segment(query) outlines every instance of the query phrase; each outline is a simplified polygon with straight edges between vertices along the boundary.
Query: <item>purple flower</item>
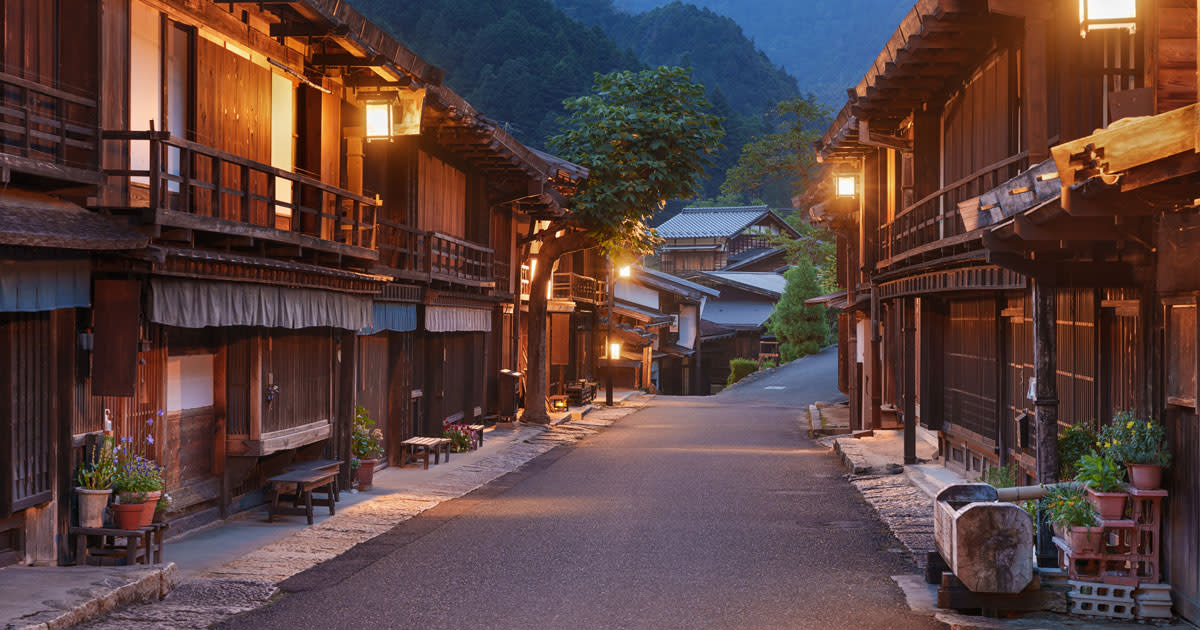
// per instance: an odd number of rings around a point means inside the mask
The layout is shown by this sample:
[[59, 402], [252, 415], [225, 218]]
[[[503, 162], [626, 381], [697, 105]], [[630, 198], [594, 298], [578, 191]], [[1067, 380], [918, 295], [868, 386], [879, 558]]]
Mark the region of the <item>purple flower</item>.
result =
[[152, 435], [147, 435], [146, 438], [148, 443], [150, 444], [154, 444], [154, 440]]
[[153, 418], [149, 418], [147, 421], [148, 426], [152, 426], [153, 424]]
[[165, 412], [164, 410], [160, 409], [159, 411], [158, 409], [157, 415], [160, 417], [164, 416]]

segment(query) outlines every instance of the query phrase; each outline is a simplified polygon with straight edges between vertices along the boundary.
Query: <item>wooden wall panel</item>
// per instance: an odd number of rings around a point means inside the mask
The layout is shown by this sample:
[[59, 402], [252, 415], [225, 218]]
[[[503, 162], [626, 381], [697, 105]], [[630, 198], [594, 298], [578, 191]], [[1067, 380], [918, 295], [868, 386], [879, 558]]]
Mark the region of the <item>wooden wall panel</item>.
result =
[[1196, 102], [1197, 94], [1197, 13], [1195, 0], [1161, 0], [1155, 7], [1155, 27], [1157, 39], [1154, 43], [1155, 59], [1155, 112], [1161, 113]]
[[136, 280], [95, 279], [94, 284], [94, 302], [93, 307], [95, 322], [92, 393], [96, 395], [134, 396], [136, 387], [139, 332], [140, 296], [141, 283]]
[[335, 366], [333, 352], [333, 340], [329, 329], [311, 329], [295, 330], [273, 329], [266, 341], [267, 347], [264, 353], [262, 382], [264, 389], [273, 384], [279, 386], [279, 393], [271, 403], [264, 406], [262, 433], [267, 433], [289, 429], [320, 421], [332, 421]]
[[988, 440], [994, 441], [998, 438], [996, 407], [998, 393], [996, 389], [998, 364], [996, 301], [990, 297], [949, 301], [945, 347], [944, 377], [945, 423], [956, 425]]
[[56, 373], [55, 353], [49, 350], [55, 346], [51, 313], [0, 314], [0, 386], [3, 396], [0, 402], [0, 446], [4, 447], [0, 475], [0, 514], [6, 514], [50, 500], [53, 491], [55, 442], [57, 434]]
[[367, 409], [370, 418], [376, 423], [376, 427], [384, 433], [384, 443], [385, 449], [390, 443], [388, 439], [391, 423], [389, 419], [390, 412], [389, 403], [389, 333], [382, 333], [372, 336], [359, 336], [359, 364], [357, 372], [358, 389], [357, 396], [357, 404]]
[[437, 231], [461, 239], [466, 239], [467, 178], [464, 172], [421, 150], [418, 156], [418, 220], [417, 225], [419, 229]]
[[1070, 424], [1082, 422], [1095, 422], [1097, 418], [1096, 377], [1097, 372], [1096, 311], [1095, 291], [1091, 289], [1059, 290], [1057, 301], [1058, 308], [1057, 357], [1059, 412], [1059, 423]]
[[1005, 49], [991, 58], [954, 99], [947, 104], [943, 120], [944, 136], [944, 182], [949, 183], [962, 179], [1016, 153], [1010, 118], [1016, 101], [1010, 93], [1010, 55]]

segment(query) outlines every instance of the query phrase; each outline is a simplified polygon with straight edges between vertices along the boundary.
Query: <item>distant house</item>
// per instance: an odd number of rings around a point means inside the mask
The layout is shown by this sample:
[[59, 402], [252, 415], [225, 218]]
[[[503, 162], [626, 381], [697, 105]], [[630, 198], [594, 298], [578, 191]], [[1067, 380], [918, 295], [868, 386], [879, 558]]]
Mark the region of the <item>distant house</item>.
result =
[[744, 271], [775, 271], [787, 265], [782, 251], [771, 244], [772, 236], [780, 234], [796, 238], [801, 235], [766, 206], [738, 206], [740, 207], [685, 208], [657, 227], [658, 235], [666, 241], [661, 249], [661, 270], [688, 278], [697, 271], [712, 271], [733, 268]]
[[[634, 266], [628, 278], [618, 278], [614, 287], [613, 319], [614, 323], [612, 341], [621, 342], [621, 356], [617, 363], [616, 382], [624, 387], [644, 387], [668, 394], [691, 395], [707, 392], [707, 387], [701, 378], [698, 342], [701, 312], [707, 301], [719, 297], [719, 291], [660, 271]], [[606, 316], [600, 320], [607, 327]]]
[[770, 272], [704, 271], [692, 278], [697, 282], [721, 291], [718, 297], [707, 300], [701, 315], [700, 348], [703, 359], [701, 369], [703, 381], [713, 387], [709, 391], [720, 390], [729, 374], [729, 361], [734, 358], [759, 359], [762, 354], [773, 354], [776, 346], [772, 337], [766, 334], [765, 326], [784, 290], [787, 281], [782, 274]]

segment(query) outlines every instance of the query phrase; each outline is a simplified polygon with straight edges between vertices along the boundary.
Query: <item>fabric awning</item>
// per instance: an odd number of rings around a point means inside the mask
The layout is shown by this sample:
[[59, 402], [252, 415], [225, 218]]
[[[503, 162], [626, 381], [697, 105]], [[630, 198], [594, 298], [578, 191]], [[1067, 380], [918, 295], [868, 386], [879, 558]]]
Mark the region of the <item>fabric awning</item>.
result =
[[90, 266], [87, 258], [62, 260], [0, 260], [0, 312], [40, 312], [68, 308], [87, 308], [90, 304]]
[[431, 332], [491, 332], [492, 310], [463, 307], [437, 306], [427, 306], [425, 310], [425, 329]]
[[85, 250], [118, 250], [139, 249], [147, 246], [149, 239], [143, 234], [107, 216], [87, 210], [77, 205], [48, 195], [13, 189], [0, 191], [0, 245]]
[[161, 324], [189, 328], [232, 326], [255, 326], [297, 329], [315, 327], [329, 327], [358, 331], [373, 324], [373, 303], [370, 297], [311, 289], [304, 289], [245, 283], [189, 280], [169, 278], [152, 278], [150, 286], [149, 320]]
[[384, 303], [376, 302], [373, 306], [373, 325], [364, 328], [359, 331], [361, 335], [370, 335], [385, 331], [402, 332], [411, 332], [417, 329], [417, 309], [415, 304], [393, 303]]

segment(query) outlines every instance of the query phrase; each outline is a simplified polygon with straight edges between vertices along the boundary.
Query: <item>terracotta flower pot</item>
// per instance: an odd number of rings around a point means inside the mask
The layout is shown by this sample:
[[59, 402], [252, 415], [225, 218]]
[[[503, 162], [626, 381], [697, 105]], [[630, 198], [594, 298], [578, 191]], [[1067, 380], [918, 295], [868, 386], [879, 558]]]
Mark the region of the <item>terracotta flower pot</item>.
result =
[[80, 527], [99, 528], [103, 526], [105, 511], [113, 489], [90, 489], [77, 487]]
[[141, 527], [149, 526], [153, 522], [154, 514], [159, 498], [161, 498], [162, 491], [146, 492], [146, 503], [144, 503], [144, 510]]
[[1100, 519], [1105, 520], [1118, 520], [1123, 517], [1127, 494], [1123, 492], [1110, 493], [1104, 492], [1097, 492], [1088, 487], [1087, 492], [1088, 499], [1096, 508]]
[[1127, 464], [1130, 482], [1133, 487], [1142, 490], [1155, 490], [1160, 488], [1162, 483], [1162, 466], [1150, 464]]
[[357, 469], [358, 490], [366, 490], [371, 488], [373, 483], [373, 475], [376, 464], [379, 460], [376, 458], [365, 458], [360, 460], [360, 464]]
[[118, 529], [134, 530], [144, 526], [142, 522], [146, 504], [140, 503], [123, 504], [116, 503], [112, 505], [114, 517], [115, 525]]
[[1075, 526], [1070, 528], [1070, 538], [1069, 542], [1071, 547], [1074, 551], [1085, 553], [1092, 553], [1098, 551], [1100, 547], [1103, 528], [1099, 527], [1081, 527]]

